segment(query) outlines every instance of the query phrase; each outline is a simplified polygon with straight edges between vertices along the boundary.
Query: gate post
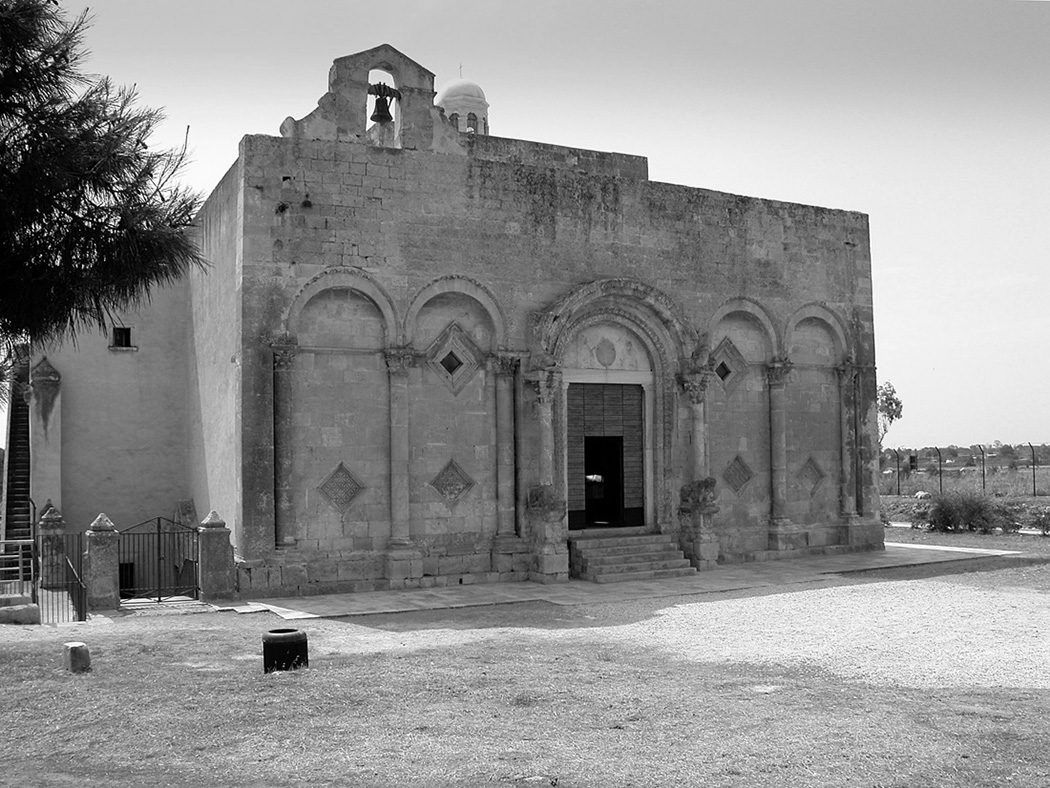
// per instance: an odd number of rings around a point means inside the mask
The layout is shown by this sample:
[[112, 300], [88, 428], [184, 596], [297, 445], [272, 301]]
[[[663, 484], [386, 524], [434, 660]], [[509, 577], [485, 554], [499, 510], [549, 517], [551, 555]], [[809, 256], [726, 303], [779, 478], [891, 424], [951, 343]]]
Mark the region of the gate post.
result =
[[100, 513], [85, 533], [87, 564], [84, 580], [86, 585], [89, 610], [109, 610], [118, 608], [120, 600], [118, 543], [119, 535], [115, 526], [104, 513]]
[[48, 500], [38, 525], [40, 565], [40, 586], [48, 589], [65, 587], [66, 580], [64, 532], [65, 534], [65, 524], [61, 514]]
[[200, 596], [201, 601], [209, 601], [213, 599], [228, 599], [233, 596], [234, 582], [234, 561], [233, 548], [230, 542], [230, 531], [216, 511], [212, 510], [198, 528], [198, 557]]

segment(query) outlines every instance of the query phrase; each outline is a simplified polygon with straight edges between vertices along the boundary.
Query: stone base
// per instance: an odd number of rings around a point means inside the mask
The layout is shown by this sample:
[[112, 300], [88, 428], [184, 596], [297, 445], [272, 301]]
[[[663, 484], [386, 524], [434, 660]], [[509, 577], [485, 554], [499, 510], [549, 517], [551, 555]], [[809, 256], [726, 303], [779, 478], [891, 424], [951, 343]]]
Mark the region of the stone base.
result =
[[768, 541], [768, 549], [772, 551], [789, 551], [809, 548], [809, 530], [795, 526], [788, 521], [782, 520], [773, 522], [770, 526]]
[[27, 604], [6, 605], [0, 608], [0, 624], [32, 625], [41, 623], [39, 606], [31, 603]]

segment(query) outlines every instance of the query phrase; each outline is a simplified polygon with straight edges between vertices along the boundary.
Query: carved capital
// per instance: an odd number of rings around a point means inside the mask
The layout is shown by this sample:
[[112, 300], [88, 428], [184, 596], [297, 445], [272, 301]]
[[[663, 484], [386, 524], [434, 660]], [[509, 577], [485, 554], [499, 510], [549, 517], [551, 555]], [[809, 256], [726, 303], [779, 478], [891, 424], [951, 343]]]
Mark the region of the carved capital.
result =
[[858, 374], [858, 369], [851, 361], [847, 360], [843, 365], [836, 368], [839, 380], [841, 386], [848, 386], [855, 380]]
[[678, 377], [679, 384], [693, 405], [698, 405], [704, 403], [709, 385], [713, 374], [711, 370], [705, 367], [698, 371], [680, 374]]
[[493, 354], [490, 358], [494, 371], [499, 376], [510, 376], [514, 375], [519, 365], [520, 360], [517, 356], [500, 354]]
[[395, 347], [384, 350], [384, 357], [388, 370], [391, 375], [402, 374], [406, 374], [409, 368], [415, 366], [416, 362], [416, 354], [412, 349], [405, 347]]
[[273, 354], [274, 369], [278, 371], [287, 371], [291, 369], [294, 361], [295, 356], [300, 352], [298, 346], [272, 346]]
[[543, 372], [536, 374], [531, 374], [527, 381], [532, 385], [536, 393], [539, 405], [549, 406], [554, 402], [554, 398], [558, 388], [560, 374], [552, 372]]
[[767, 365], [766, 370], [768, 384], [772, 387], [785, 385], [793, 368], [791, 364], [785, 360], [778, 360]]

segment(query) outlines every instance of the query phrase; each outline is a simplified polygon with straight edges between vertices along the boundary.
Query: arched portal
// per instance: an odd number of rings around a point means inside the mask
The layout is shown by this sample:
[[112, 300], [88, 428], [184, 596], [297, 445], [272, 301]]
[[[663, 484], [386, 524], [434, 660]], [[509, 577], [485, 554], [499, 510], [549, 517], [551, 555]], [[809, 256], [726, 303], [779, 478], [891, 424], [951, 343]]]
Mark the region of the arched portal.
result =
[[601, 318], [581, 326], [567, 343], [562, 361], [562, 378], [565, 406], [565, 486], [570, 529], [640, 526], [653, 520], [652, 465], [652, 448], [648, 437], [652, 436], [654, 383], [653, 362], [644, 340], [627, 326]]

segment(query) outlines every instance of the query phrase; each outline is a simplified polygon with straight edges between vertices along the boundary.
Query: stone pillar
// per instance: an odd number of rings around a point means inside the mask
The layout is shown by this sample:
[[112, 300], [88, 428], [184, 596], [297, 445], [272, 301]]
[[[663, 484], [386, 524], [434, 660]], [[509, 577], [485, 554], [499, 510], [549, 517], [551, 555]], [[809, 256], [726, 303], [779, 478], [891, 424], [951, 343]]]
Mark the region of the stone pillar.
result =
[[518, 357], [505, 355], [493, 357], [493, 363], [496, 373], [496, 417], [498, 525], [497, 530], [498, 537], [513, 537], [515, 533], [515, 466], [514, 448], [515, 438], [514, 409], [514, 378], [519, 362]]
[[693, 476], [696, 481], [710, 477], [707, 429], [706, 392], [713, 373], [708, 368], [697, 372], [683, 374], [680, 378], [680, 382], [689, 400], [691, 415], [693, 458]]
[[791, 366], [787, 361], [779, 360], [767, 365], [767, 379], [769, 394], [770, 432], [771, 504], [769, 550], [787, 550], [806, 546], [809, 540], [806, 532], [795, 529], [787, 514], [787, 471], [785, 387], [791, 371]]
[[391, 535], [385, 560], [385, 575], [391, 589], [405, 588], [422, 576], [422, 554], [413, 548], [409, 493], [409, 462], [410, 454], [408, 376], [409, 368], [415, 365], [415, 353], [409, 348], [391, 348], [384, 352], [389, 374], [390, 454], [390, 509]]
[[48, 500], [38, 524], [38, 530], [40, 565], [40, 583], [43, 588], [64, 588], [66, 580], [65, 527], [64, 521], [59, 510]]
[[390, 460], [390, 495], [391, 547], [408, 546], [411, 542], [411, 529], [409, 495], [409, 425], [408, 370], [414, 363], [414, 353], [408, 348], [391, 348], [384, 352], [389, 376]]
[[555, 446], [553, 420], [553, 401], [559, 390], [559, 386], [554, 374], [550, 372], [543, 372], [533, 381], [537, 394], [537, 417], [540, 434], [539, 479], [540, 486], [547, 487], [553, 487], [554, 479], [554, 456]]
[[293, 465], [293, 402], [294, 360], [299, 350], [295, 338], [287, 337], [272, 345], [273, 354], [274, 484], [274, 541], [277, 548], [295, 545], [295, 514], [291, 496], [291, 480]]
[[840, 512], [847, 524], [856, 517], [856, 455], [857, 445], [855, 427], [855, 391], [856, 369], [852, 362], [849, 361], [837, 369], [839, 385], [840, 411], [840, 432], [841, 454], [839, 495], [840, 499]]
[[56, 508], [60, 508], [62, 503], [62, 463], [61, 376], [45, 357], [31, 370], [29, 399], [30, 409], [30, 438], [31, 490], [38, 499], [46, 495]]
[[84, 580], [87, 592], [88, 610], [113, 610], [118, 608], [120, 603], [118, 542], [119, 534], [115, 526], [104, 513], [100, 513], [85, 534], [85, 548], [86, 556]]
[[527, 579], [532, 565], [529, 546], [517, 533], [516, 476], [516, 411], [515, 404], [516, 374], [520, 359], [511, 355], [495, 355], [492, 360], [496, 376], [496, 394], [497, 494], [497, 533], [492, 552], [492, 569], [501, 575], [501, 580]]
[[234, 596], [235, 565], [233, 548], [230, 539], [231, 532], [216, 511], [212, 510], [201, 523], [198, 532], [198, 576], [200, 591], [200, 599], [207, 602], [220, 599], [229, 599]]

